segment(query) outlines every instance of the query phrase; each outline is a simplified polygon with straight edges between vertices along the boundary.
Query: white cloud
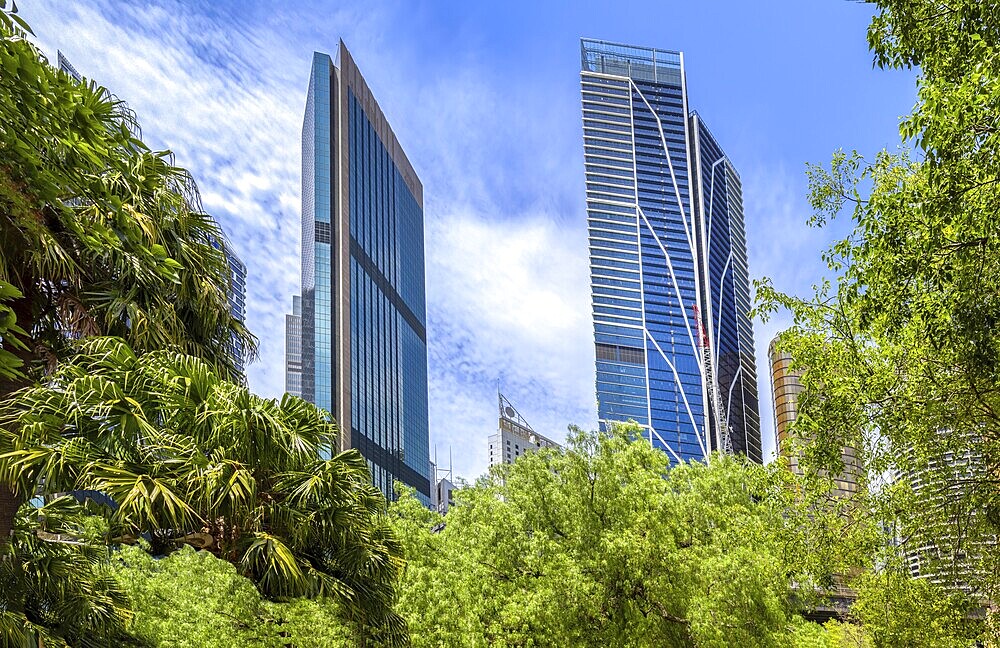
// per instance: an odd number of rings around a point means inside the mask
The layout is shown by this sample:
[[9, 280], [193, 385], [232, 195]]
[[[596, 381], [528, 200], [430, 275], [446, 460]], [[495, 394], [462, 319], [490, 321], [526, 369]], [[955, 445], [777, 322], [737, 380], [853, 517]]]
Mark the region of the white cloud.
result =
[[568, 422], [591, 427], [597, 424], [594, 400], [594, 367], [585, 227], [560, 227], [549, 214], [530, 214], [512, 221], [490, 221], [463, 209], [440, 217], [431, 226], [428, 265], [429, 351], [434, 377], [431, 388], [431, 422], [441, 451], [449, 445], [464, 452], [455, 456], [458, 473], [473, 477], [487, 463], [487, 436], [496, 430], [496, 382], [538, 432], [561, 441]]

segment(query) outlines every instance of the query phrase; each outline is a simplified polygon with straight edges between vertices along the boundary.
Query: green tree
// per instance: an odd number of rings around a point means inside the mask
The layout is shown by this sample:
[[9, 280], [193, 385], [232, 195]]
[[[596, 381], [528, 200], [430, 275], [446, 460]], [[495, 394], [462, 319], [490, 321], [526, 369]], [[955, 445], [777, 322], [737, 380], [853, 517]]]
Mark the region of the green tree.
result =
[[110, 570], [130, 599], [133, 617], [128, 627], [130, 635], [144, 645], [177, 648], [199, 648], [206, 645], [223, 645], [234, 648], [348, 648], [356, 644], [348, 628], [337, 619], [340, 615], [337, 606], [329, 600], [295, 599], [276, 603], [263, 599], [251, 581], [239, 575], [232, 564], [218, 559], [210, 553], [187, 547], [161, 559], [154, 559], [138, 547], [124, 547], [112, 560]]
[[60, 497], [38, 507], [27, 506], [22, 508], [9, 542], [0, 547], [0, 645], [4, 648], [25, 648], [45, 645], [54, 647], [71, 645], [86, 648], [101, 648], [112, 645], [130, 645], [127, 629], [131, 617], [125, 592], [108, 568], [108, 546], [93, 537], [93, 526], [87, 524], [80, 505], [72, 497]]
[[852, 608], [852, 616], [865, 630], [874, 648], [890, 648], [898, 646], [919, 646], [929, 648], [967, 648], [975, 644], [975, 640], [982, 630], [981, 624], [972, 617], [970, 602], [958, 593], [948, 594], [925, 579], [912, 579], [907, 572], [890, 569], [867, 573], [855, 583], [859, 598]]
[[219, 379], [204, 361], [169, 350], [137, 354], [118, 338], [91, 338], [80, 343], [78, 353], [64, 361], [43, 384], [21, 390], [0, 405], [0, 476], [20, 497], [65, 492], [92, 493], [98, 502], [107, 496], [113, 503], [99, 509], [109, 522], [107, 543], [128, 543], [147, 533], [155, 554], [167, 553], [183, 544], [195, 545], [231, 563], [269, 598], [329, 597], [340, 606], [344, 620], [363, 638], [396, 643], [405, 642], [405, 624], [392, 610], [396, 582], [402, 566], [401, 551], [385, 517], [385, 499], [371, 482], [367, 464], [356, 450], [337, 452], [338, 431], [324, 413], [302, 399], [286, 396], [279, 402], [255, 397], [245, 386]]
[[906, 614], [876, 623], [872, 601], [897, 601], [890, 609], [913, 609], [912, 600], [926, 600], [925, 584], [912, 584], [892, 560], [920, 545], [922, 566], [952, 571], [953, 580], [971, 587], [971, 604], [1000, 600], [1000, 577], [994, 543], [1000, 530], [1000, 491], [996, 488], [1000, 461], [1000, 231], [1000, 125], [1000, 4], [991, 0], [880, 0], [868, 36], [878, 67], [919, 69], [917, 105], [900, 124], [901, 153], [881, 152], [869, 161], [856, 153], [837, 152], [829, 168], [810, 167], [812, 223], [821, 227], [845, 213], [853, 220], [853, 230], [824, 255], [833, 276], [806, 299], [780, 294], [766, 282], [758, 287], [763, 312], [785, 307], [794, 314], [795, 326], [781, 341], [805, 373], [796, 429], [804, 439], [815, 439], [806, 455], [814, 470], [839, 470], [840, 448], [853, 445], [877, 482], [857, 506], [888, 529], [872, 547], [871, 573], [858, 583], [865, 593], [858, 611], [872, 626], [878, 645], [921, 644], [939, 633], [945, 646], [951, 633], [939, 624], [940, 614]]
[[822, 625], [806, 622], [793, 627], [789, 640], [789, 648], [872, 648], [872, 643], [862, 628], [858, 626], [831, 620]]
[[[256, 341], [231, 314], [226, 295], [230, 279], [223, 250], [224, 239], [216, 223], [202, 211], [195, 184], [187, 172], [173, 164], [171, 153], [151, 151], [136, 135], [139, 125], [127, 106], [94, 83], [81, 83], [54, 69], [26, 37], [26, 24], [0, 4], [0, 401], [30, 382], [31, 374], [50, 368], [70, 350], [72, 339], [91, 335], [120, 335], [140, 352], [170, 347], [203, 358], [226, 377], [235, 377], [229, 347], [235, 337], [252, 355]], [[0, 544], [7, 541], [18, 505], [6, 483], [0, 483]]]
[[747, 464], [730, 457], [713, 456], [708, 465], [695, 463], [670, 468], [667, 456], [644, 441], [632, 441], [638, 428], [620, 428], [610, 435], [574, 432], [565, 451], [541, 450], [493, 471], [474, 486], [459, 492], [457, 505], [443, 518], [424, 509], [408, 491], [389, 509], [407, 559], [398, 608], [408, 622], [414, 646], [784, 646], [794, 617], [791, 582], [806, 582], [802, 519], [786, 471]]

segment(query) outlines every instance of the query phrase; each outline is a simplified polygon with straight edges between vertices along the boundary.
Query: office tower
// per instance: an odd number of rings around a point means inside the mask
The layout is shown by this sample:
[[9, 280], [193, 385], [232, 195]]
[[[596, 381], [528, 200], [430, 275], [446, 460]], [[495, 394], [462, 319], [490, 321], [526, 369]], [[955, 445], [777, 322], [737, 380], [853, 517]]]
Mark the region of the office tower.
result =
[[[227, 240], [223, 248], [226, 258], [230, 273], [230, 284], [228, 292], [228, 299], [232, 316], [244, 325], [246, 318], [246, 290], [247, 268], [234, 251], [232, 243]], [[246, 351], [241, 340], [233, 335], [230, 347], [236, 370], [241, 375], [245, 375]]]
[[762, 461], [742, 196], [738, 174], [698, 114], [689, 111], [682, 53], [586, 40], [581, 41], [581, 83], [592, 296], [596, 348], [598, 413], [601, 426], [632, 420], [640, 424], [652, 444], [666, 451], [674, 462], [705, 458], [714, 450], [743, 454], [758, 462]]
[[375, 483], [391, 498], [396, 479], [414, 488], [427, 504], [430, 500], [431, 483], [429, 450], [422, 185], [345, 45], [340, 41], [336, 62], [321, 52], [313, 56], [302, 134], [302, 282], [301, 287], [302, 397], [331, 412], [340, 427], [342, 448], [357, 448], [368, 461]]
[[293, 296], [292, 313], [285, 316], [285, 392], [295, 396], [302, 396], [302, 331], [301, 296]]
[[498, 432], [489, 436], [490, 466], [506, 463], [511, 464], [521, 455], [542, 448], [550, 447], [559, 448], [559, 444], [535, 432], [504, 395], [498, 392], [499, 409]]
[[905, 520], [900, 545], [912, 576], [926, 579], [948, 590], [973, 593], [985, 575], [982, 558], [995, 550], [995, 538], [989, 533], [985, 538], [982, 531], [982, 504], [970, 496], [968, 484], [987, 479], [980, 453], [968, 447], [949, 449], [943, 438], [940, 453], [923, 459], [920, 466], [899, 477], [908, 480], [919, 505]]
[[[770, 372], [774, 409], [774, 423], [777, 453], [788, 461], [790, 469], [797, 474], [802, 475], [803, 469], [800, 462], [801, 456], [801, 446], [796, 447], [797, 440], [791, 437], [791, 427], [797, 417], [799, 395], [805, 390], [800, 380], [803, 371], [792, 368], [792, 356], [780, 348], [778, 336], [769, 343]], [[847, 497], [858, 493], [861, 465], [854, 447], [844, 447], [841, 456], [845, 471], [835, 477], [834, 496]]]

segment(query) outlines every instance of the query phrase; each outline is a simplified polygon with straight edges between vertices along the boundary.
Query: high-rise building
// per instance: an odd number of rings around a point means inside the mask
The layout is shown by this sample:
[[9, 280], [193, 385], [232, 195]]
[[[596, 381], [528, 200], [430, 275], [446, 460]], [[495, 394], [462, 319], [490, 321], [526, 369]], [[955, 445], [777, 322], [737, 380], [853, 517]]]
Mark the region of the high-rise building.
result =
[[900, 545], [913, 577], [926, 579], [948, 590], [973, 593], [984, 576], [982, 558], [995, 548], [995, 537], [983, 537], [981, 519], [983, 513], [980, 505], [969, 493], [969, 484], [986, 478], [981, 456], [970, 447], [948, 450], [942, 440], [941, 451], [935, 456], [925, 458], [922, 466], [898, 477], [908, 480], [919, 505], [904, 521], [907, 529]]
[[601, 426], [632, 420], [641, 425], [652, 444], [666, 451], [674, 461], [705, 458], [714, 450], [743, 454], [757, 462], [762, 460], [742, 194], [739, 175], [698, 114], [689, 111], [682, 53], [583, 39], [581, 43], [581, 83], [592, 296], [596, 347], [598, 416]]
[[285, 327], [285, 392], [295, 396], [302, 396], [302, 331], [301, 296], [293, 296], [292, 313], [286, 314]]
[[[246, 318], [246, 290], [247, 268], [240, 258], [236, 255], [232, 243], [227, 240], [223, 247], [230, 273], [230, 284], [228, 292], [228, 299], [232, 316], [241, 323], [245, 324]], [[246, 351], [241, 340], [234, 335], [231, 341], [230, 350], [237, 372], [241, 375], [245, 375]]]
[[429, 503], [431, 488], [429, 445], [422, 185], [345, 45], [340, 41], [336, 62], [322, 52], [313, 55], [302, 134], [302, 281], [301, 285], [302, 397], [331, 412], [340, 426], [342, 448], [357, 448], [368, 461], [375, 484], [391, 497], [395, 480], [413, 487]]
[[57, 50], [57, 68], [69, 75], [78, 82], [82, 82], [83, 78], [66, 56], [65, 56], [61, 50]]
[[[794, 473], [802, 475], [804, 471], [801, 465], [801, 448], [796, 446], [796, 441], [792, 438], [791, 427], [797, 418], [799, 396], [805, 390], [800, 379], [803, 371], [792, 368], [792, 356], [780, 348], [779, 342], [780, 338], [776, 337], [769, 344], [770, 373], [774, 408], [774, 424], [777, 452], [787, 461], [790, 468]], [[859, 488], [858, 480], [862, 469], [855, 448], [847, 446], [843, 448], [841, 456], [845, 471], [835, 477], [832, 495], [840, 497], [849, 497], [857, 493]]]
[[507, 398], [498, 392], [499, 411], [498, 428], [497, 432], [489, 437], [490, 466], [513, 463], [519, 456], [543, 448], [552, 447], [557, 448], [562, 447], [557, 443], [535, 432]]

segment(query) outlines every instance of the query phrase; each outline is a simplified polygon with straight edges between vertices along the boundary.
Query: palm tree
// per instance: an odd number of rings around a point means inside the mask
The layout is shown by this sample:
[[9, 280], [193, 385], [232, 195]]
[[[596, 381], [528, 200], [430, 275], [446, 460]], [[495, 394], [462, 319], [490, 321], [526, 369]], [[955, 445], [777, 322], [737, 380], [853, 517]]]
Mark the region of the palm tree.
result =
[[0, 648], [14, 648], [73, 645], [83, 648], [132, 645], [126, 629], [130, 615], [124, 590], [107, 567], [108, 546], [94, 540], [84, 523], [88, 519], [74, 497], [62, 497], [53, 500], [40, 507], [23, 507], [19, 513], [11, 541], [0, 548], [0, 638]]
[[[83, 84], [52, 68], [25, 36], [26, 26], [0, 2], [0, 164], [0, 401], [29, 383], [70, 351], [72, 340], [93, 335], [119, 335], [140, 352], [170, 347], [202, 358], [225, 377], [234, 377], [234, 363], [229, 350], [234, 341], [253, 356], [256, 340], [230, 312], [227, 295], [230, 278], [223, 247], [225, 239], [214, 220], [202, 211], [196, 187], [187, 172], [173, 164], [170, 152], [152, 152], [137, 136], [139, 125], [127, 106], [93, 83]], [[7, 484], [0, 482], [0, 545], [7, 541], [19, 502]]]
[[406, 641], [405, 623], [392, 610], [397, 582], [402, 570], [401, 548], [389, 527], [382, 493], [372, 485], [367, 464], [356, 450], [338, 451], [338, 430], [321, 409], [290, 395], [278, 401], [259, 398], [242, 385], [220, 379], [206, 361], [171, 350], [136, 354], [120, 338], [91, 338], [80, 343], [80, 351], [61, 364], [44, 384], [23, 389], [0, 406], [0, 476], [21, 498], [35, 493], [98, 492], [112, 501], [101, 510], [109, 522], [111, 541], [130, 542], [141, 536], [149, 537], [153, 553], [166, 553], [187, 542], [230, 562], [271, 598], [329, 596], [340, 603], [347, 621], [364, 637], [376, 637], [391, 645]]

